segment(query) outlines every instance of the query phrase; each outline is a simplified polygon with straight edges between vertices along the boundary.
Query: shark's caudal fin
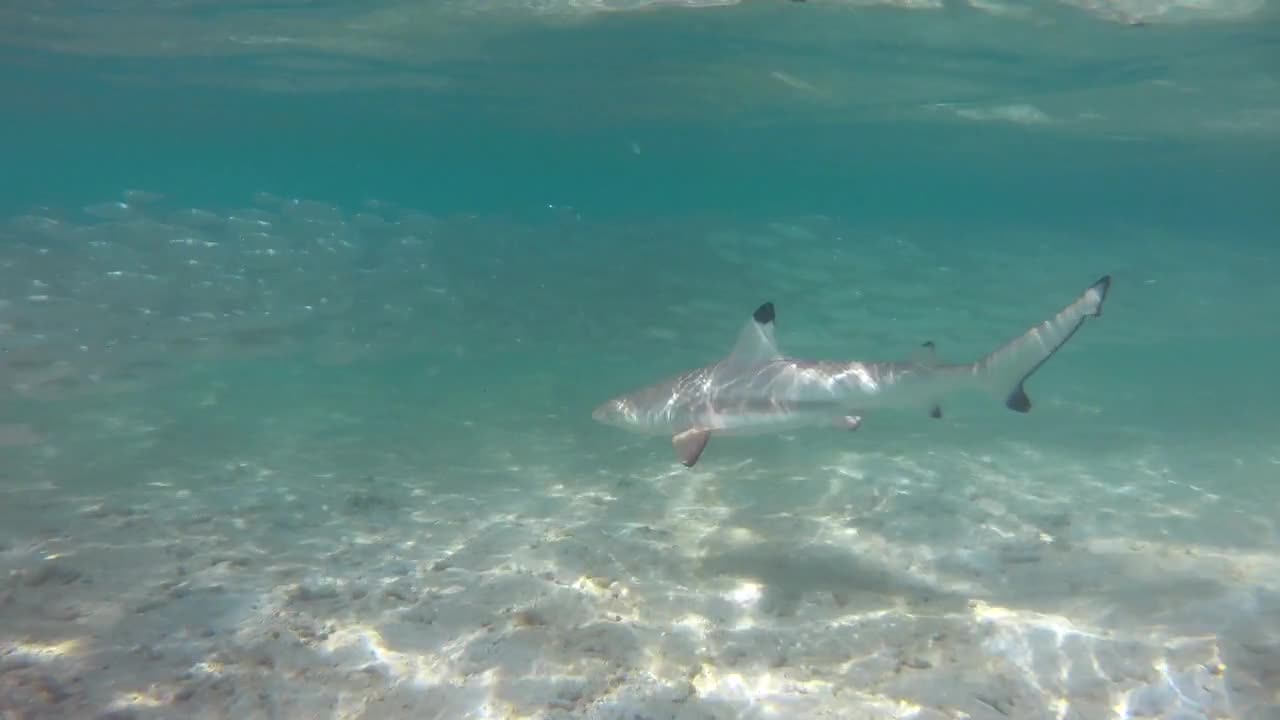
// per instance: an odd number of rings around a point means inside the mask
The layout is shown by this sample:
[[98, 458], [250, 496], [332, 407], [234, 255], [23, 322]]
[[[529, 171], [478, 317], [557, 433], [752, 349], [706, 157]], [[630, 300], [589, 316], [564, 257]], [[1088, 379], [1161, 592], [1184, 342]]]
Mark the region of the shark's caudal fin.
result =
[[1053, 317], [1034, 327], [976, 363], [974, 370], [988, 379], [994, 389], [1007, 393], [1005, 403], [1008, 408], [1023, 413], [1030, 412], [1032, 403], [1025, 390], [1025, 382], [1060, 348], [1068, 341], [1088, 318], [1101, 316], [1103, 304], [1112, 279], [1107, 275], [1098, 280], [1073, 302], [1065, 307]]

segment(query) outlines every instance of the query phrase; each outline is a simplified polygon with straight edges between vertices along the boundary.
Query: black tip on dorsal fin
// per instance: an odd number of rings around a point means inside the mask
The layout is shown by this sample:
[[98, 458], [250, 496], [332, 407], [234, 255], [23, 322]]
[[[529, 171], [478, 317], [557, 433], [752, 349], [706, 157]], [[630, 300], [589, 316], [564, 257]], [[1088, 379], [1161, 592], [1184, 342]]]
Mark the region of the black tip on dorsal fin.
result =
[[1010, 409], [1022, 413], [1026, 413], [1030, 411], [1032, 404], [1030, 399], [1025, 392], [1023, 387], [1020, 383], [1010, 394], [1006, 400], [1006, 406]]
[[1111, 277], [1109, 274], [1103, 276], [1090, 287], [1097, 292], [1100, 297], [1097, 309], [1092, 315], [1096, 317], [1101, 317], [1103, 304], [1104, 304], [1111, 284]]
[[756, 323], [763, 324], [768, 324], [773, 322], [775, 318], [775, 310], [772, 302], [765, 302], [756, 309], [753, 314], [753, 318]]
[[1104, 296], [1108, 291], [1111, 285], [1112, 279], [1110, 274], [1106, 274], [1098, 279], [1094, 284], [1094, 287], [1098, 289]]

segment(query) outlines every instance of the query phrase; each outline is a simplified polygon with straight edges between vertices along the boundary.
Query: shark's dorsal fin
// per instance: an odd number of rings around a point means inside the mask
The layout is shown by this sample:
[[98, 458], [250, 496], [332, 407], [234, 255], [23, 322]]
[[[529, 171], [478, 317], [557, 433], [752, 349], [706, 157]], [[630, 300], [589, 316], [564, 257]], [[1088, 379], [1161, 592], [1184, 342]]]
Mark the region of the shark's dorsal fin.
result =
[[782, 356], [777, 349], [774, 331], [775, 310], [772, 302], [765, 302], [756, 309], [751, 318], [742, 329], [732, 350], [725, 360], [725, 364], [736, 367], [751, 366], [778, 359]]

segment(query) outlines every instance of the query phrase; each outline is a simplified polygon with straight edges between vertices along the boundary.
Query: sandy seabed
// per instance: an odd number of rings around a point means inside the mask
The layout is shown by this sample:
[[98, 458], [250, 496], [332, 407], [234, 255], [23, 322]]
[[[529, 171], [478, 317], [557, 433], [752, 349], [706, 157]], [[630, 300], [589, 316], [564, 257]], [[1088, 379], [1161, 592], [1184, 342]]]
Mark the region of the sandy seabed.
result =
[[[570, 487], [528, 467], [520, 484], [476, 483], [464, 493], [408, 477], [291, 476], [285, 469], [236, 463], [197, 481], [154, 482], [108, 495], [9, 481], [4, 490], [0, 543], [0, 717], [9, 718], [1056, 718], [1272, 718], [1280, 705], [1280, 554], [1265, 550], [1096, 535], [1065, 493], [1054, 498], [1042, 480], [1013, 472], [1010, 459], [935, 457], [923, 464], [883, 456], [845, 454], [838, 464], [786, 482], [773, 500], [742, 501], [772, 470], [729, 456], [693, 472], [652, 466], [651, 473]], [[1114, 497], [1177, 514], [1175, 501], [1137, 485], [1110, 491]], [[948, 490], [937, 468], [954, 467]]]

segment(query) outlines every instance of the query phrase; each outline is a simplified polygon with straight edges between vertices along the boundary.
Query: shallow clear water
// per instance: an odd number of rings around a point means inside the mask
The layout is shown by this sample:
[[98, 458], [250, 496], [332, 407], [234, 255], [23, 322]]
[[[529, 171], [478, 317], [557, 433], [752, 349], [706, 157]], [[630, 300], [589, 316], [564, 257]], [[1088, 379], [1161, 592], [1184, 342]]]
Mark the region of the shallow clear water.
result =
[[[513, 3], [11, 4], [2, 11], [0, 185], [0, 717], [181, 718], [1270, 718], [1280, 713], [1280, 421], [1276, 383], [1280, 95], [1275, 4], [854, 5], [813, 1], [714, 7]], [[821, 430], [713, 440], [694, 469], [680, 467], [668, 442], [592, 423], [603, 399], [724, 356], [752, 309], [773, 300], [783, 352], [812, 358], [903, 359], [931, 339], [945, 361], [970, 361], [1051, 315], [1105, 272], [1115, 277], [1105, 308], [1029, 382], [1029, 415], [977, 397], [947, 404], [941, 421], [916, 411], [870, 413], [857, 433]]]

